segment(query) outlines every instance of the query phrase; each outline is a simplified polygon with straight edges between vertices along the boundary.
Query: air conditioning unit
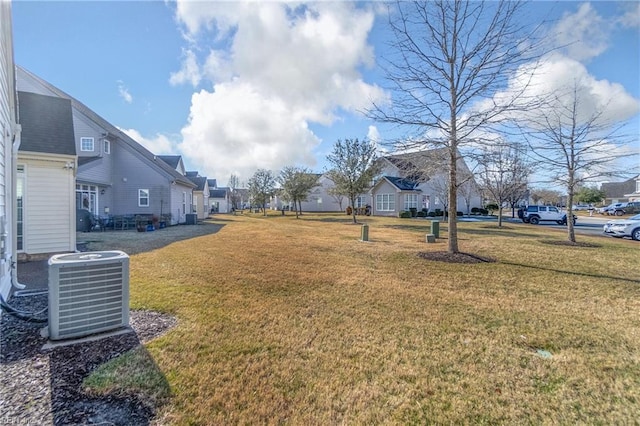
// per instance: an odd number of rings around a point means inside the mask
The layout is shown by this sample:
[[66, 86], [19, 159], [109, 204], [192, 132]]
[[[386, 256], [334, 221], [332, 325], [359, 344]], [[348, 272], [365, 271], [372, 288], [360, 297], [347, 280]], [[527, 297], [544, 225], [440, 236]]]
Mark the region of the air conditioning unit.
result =
[[49, 260], [49, 298], [48, 302], [49, 322], [49, 339], [56, 340], [81, 337], [129, 326], [129, 256], [121, 251], [102, 251], [71, 254], [54, 255]]

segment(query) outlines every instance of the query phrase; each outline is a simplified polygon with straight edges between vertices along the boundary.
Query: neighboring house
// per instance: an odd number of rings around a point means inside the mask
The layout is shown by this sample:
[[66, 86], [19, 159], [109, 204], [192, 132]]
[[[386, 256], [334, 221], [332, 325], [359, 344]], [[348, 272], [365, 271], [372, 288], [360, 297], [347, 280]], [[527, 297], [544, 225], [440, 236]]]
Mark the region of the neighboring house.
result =
[[75, 194], [76, 150], [71, 103], [68, 99], [23, 92], [18, 92], [19, 112], [19, 121], [22, 127], [21, 142], [17, 159], [17, 214], [17, 251], [29, 259], [34, 255], [49, 255], [62, 252], [72, 252], [76, 250], [76, 211]]
[[193, 190], [193, 208], [199, 220], [204, 219], [208, 217], [210, 210], [209, 198], [210, 192], [207, 178], [205, 177], [199, 176], [198, 172], [186, 172], [186, 176], [197, 186]]
[[209, 207], [211, 213], [227, 213], [231, 212], [232, 204], [231, 206], [230, 188], [221, 188], [213, 189], [209, 188]]
[[186, 173], [183, 161], [181, 155], [158, 155], [157, 157], [164, 161], [166, 163], [172, 168], [182, 175], [186, 177]]
[[628, 201], [631, 202], [635, 202], [640, 201], [640, 175], [635, 178], [634, 177], [635, 183], [635, 189], [633, 192], [623, 195], [626, 197], [628, 197]]
[[[638, 182], [639, 177], [635, 177], [622, 182], [614, 182], [604, 183], [600, 186], [605, 195], [604, 205], [608, 205], [613, 203], [622, 202], [635, 201], [635, 197], [640, 197], [640, 195], [634, 196], [634, 191], [639, 193]], [[634, 200], [629, 199], [634, 197]]]
[[18, 66], [17, 78], [18, 90], [71, 100], [78, 167], [76, 177], [76, 208], [85, 209], [96, 215], [171, 215], [171, 224], [186, 222], [186, 214], [191, 212], [193, 183], [182, 174], [162, 160], [79, 101], [42, 79]]
[[[387, 156], [382, 158], [382, 177], [374, 185], [371, 191], [371, 198], [372, 214], [379, 215], [394, 216], [400, 212], [414, 208], [418, 210], [426, 209], [433, 212], [437, 209], [444, 210], [447, 204], [447, 171], [442, 166], [446, 153], [445, 149], [436, 149], [413, 153]], [[458, 211], [465, 211], [475, 207], [482, 207], [482, 197], [474, 178], [461, 156], [458, 161], [458, 177], [467, 177], [467, 184], [471, 189], [470, 194], [466, 197], [459, 190], [457, 202]]]
[[11, 3], [7, 1], [0, 1], [0, 143], [0, 284], [0, 293], [3, 299], [8, 300], [12, 279], [17, 283], [15, 275], [16, 271], [12, 266], [16, 259], [16, 223], [14, 215], [15, 207], [15, 162], [20, 141], [20, 128], [18, 124], [17, 103], [17, 96], [15, 84], [11, 11]]
[[[307, 200], [301, 202], [301, 208], [303, 212], [335, 212], [344, 211], [349, 203], [350, 203], [347, 197], [342, 197], [342, 207], [339, 202], [340, 197], [330, 195], [330, 190], [334, 185], [332, 181], [328, 178], [326, 174], [317, 174], [317, 181], [318, 185], [312, 189], [308, 195]], [[358, 198], [357, 203], [361, 202], [363, 208], [366, 204], [369, 196], [366, 194]]]

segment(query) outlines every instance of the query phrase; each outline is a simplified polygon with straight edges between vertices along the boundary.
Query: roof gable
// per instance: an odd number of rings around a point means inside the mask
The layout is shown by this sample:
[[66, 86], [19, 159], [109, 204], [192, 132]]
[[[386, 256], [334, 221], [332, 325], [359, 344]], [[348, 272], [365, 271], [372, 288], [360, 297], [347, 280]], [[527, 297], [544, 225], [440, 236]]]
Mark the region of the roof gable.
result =
[[111, 136], [117, 137], [121, 141], [128, 146], [141, 157], [146, 160], [148, 164], [152, 165], [158, 169], [164, 174], [169, 176], [176, 182], [193, 188], [195, 185], [180, 173], [163, 161], [158, 161], [157, 156], [152, 153], [132, 138], [110, 123], [81, 102], [39, 77], [19, 66], [16, 66], [18, 79], [27, 77], [36, 82], [59, 97], [70, 101], [72, 108], [79, 112], [105, 130]]
[[67, 99], [24, 92], [18, 92], [19, 110], [19, 122], [22, 126], [21, 139], [19, 150], [24, 151], [69, 155], [76, 155], [76, 151], [71, 102]]

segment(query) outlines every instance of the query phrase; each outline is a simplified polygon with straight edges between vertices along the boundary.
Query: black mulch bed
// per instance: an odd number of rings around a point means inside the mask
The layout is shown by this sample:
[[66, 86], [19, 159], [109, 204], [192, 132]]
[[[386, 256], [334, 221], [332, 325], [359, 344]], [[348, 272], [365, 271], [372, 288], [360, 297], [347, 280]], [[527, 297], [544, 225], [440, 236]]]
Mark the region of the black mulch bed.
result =
[[470, 264], [483, 263], [492, 263], [497, 261], [495, 259], [485, 256], [481, 256], [473, 254], [460, 252], [456, 253], [451, 253], [444, 251], [436, 251], [434, 252], [418, 252], [418, 257], [428, 260], [452, 263]]
[[[0, 394], [0, 418], [27, 424], [51, 424], [59, 425], [82, 424], [136, 425], [148, 425], [155, 415], [155, 408], [136, 396], [121, 396], [111, 395], [96, 397], [82, 392], [82, 380], [100, 365], [163, 333], [177, 323], [176, 319], [171, 316], [148, 311], [130, 311], [130, 325], [134, 331], [93, 341], [58, 347], [46, 350], [41, 349], [48, 341], [40, 335], [40, 329], [47, 324], [24, 321], [6, 314], [2, 314], [0, 342], [0, 386], [2, 390]], [[47, 295], [24, 297], [13, 297], [10, 302], [15, 308], [34, 311], [47, 306]]]
[[597, 248], [602, 247], [601, 245], [596, 243], [582, 242], [573, 242], [566, 240], [541, 240], [540, 242], [544, 244], [564, 246], [575, 247], [593, 248]]

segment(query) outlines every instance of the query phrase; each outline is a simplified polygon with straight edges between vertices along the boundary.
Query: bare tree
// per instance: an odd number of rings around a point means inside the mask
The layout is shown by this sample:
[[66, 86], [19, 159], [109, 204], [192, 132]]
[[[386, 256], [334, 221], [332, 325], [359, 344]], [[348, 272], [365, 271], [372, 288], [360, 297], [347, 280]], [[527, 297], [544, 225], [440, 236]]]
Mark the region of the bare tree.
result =
[[230, 189], [232, 210], [234, 214], [238, 208], [239, 200], [239, 194], [237, 190], [240, 184], [239, 178], [236, 174], [231, 174], [227, 185]]
[[304, 168], [290, 166], [282, 169], [277, 180], [280, 183], [284, 197], [292, 203], [296, 213], [296, 219], [301, 213], [301, 202], [306, 201], [311, 190], [318, 185], [318, 175], [310, 172], [308, 169]]
[[[384, 67], [393, 97], [390, 105], [374, 105], [368, 115], [376, 120], [404, 127], [411, 136], [402, 146], [423, 149], [435, 146], [447, 148], [448, 196], [450, 210], [457, 211], [457, 191], [462, 182], [457, 174], [460, 150], [464, 147], [470, 148], [482, 142], [479, 130], [493, 126], [498, 118], [522, 108], [530, 108], [530, 102], [523, 99], [528, 79], [508, 96], [501, 97], [499, 101], [493, 98], [498, 91], [508, 86], [510, 76], [532, 68], [520, 67], [535, 57], [538, 50], [531, 33], [526, 35], [516, 19], [523, 3], [510, 1], [490, 2], [470, 2], [459, 0], [412, 1], [398, 1], [394, 11], [390, 12], [390, 25], [394, 35]], [[449, 216], [448, 252], [453, 253], [459, 252], [456, 219], [456, 214]]]
[[327, 156], [327, 159], [333, 168], [327, 172], [329, 178], [334, 184], [335, 188], [335, 192], [340, 193], [348, 198], [352, 207], [353, 222], [357, 224], [355, 202], [357, 197], [369, 189], [372, 181], [379, 172], [379, 162], [377, 161], [376, 146], [368, 140], [348, 139], [343, 140], [338, 140], [334, 146], [332, 153]]
[[[586, 183], [630, 174], [630, 170], [620, 170], [615, 167], [616, 160], [633, 154], [624, 148], [631, 142], [629, 138], [621, 134], [622, 125], [617, 123], [618, 117], [608, 117], [607, 108], [594, 109], [582, 99], [589, 94], [583, 94], [578, 80], [564, 93], [559, 93], [544, 107], [527, 114], [521, 128], [526, 125], [525, 137], [530, 145], [532, 154], [546, 171], [550, 182], [558, 184], [566, 190], [567, 217], [573, 216], [572, 208], [577, 190]], [[573, 220], [567, 220], [568, 241], [576, 243]]]
[[529, 170], [519, 149], [512, 145], [499, 145], [494, 147], [486, 149], [479, 159], [480, 169], [478, 175], [482, 186], [486, 194], [490, 195], [492, 199], [498, 206], [498, 226], [502, 227], [502, 205], [516, 194], [522, 194], [526, 189]]
[[257, 205], [261, 206], [264, 215], [266, 216], [266, 204], [270, 198], [274, 191], [276, 182], [272, 172], [269, 170], [259, 168], [249, 180], [248, 187], [251, 198]]

